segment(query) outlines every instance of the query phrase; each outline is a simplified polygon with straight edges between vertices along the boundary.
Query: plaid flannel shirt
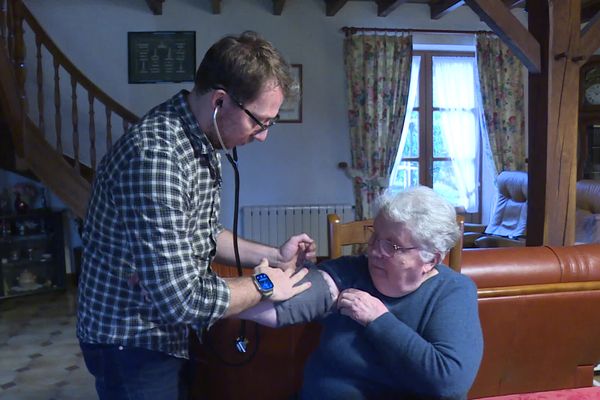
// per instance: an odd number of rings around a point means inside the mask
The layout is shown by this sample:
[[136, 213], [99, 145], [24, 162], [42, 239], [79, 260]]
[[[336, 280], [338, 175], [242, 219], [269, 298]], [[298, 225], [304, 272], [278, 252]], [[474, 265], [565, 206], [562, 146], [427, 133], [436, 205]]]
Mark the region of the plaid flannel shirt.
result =
[[83, 342], [132, 346], [163, 352], [179, 357], [188, 357], [188, 326], [200, 329], [209, 326], [222, 316], [229, 304], [230, 294], [227, 284], [212, 272], [210, 265], [216, 251], [216, 238], [223, 228], [219, 222], [221, 178], [220, 157], [201, 130], [187, 103], [187, 92], [183, 91], [155, 108], [118, 140], [99, 165], [93, 187], [82, 236], [84, 248], [79, 287], [77, 335]]

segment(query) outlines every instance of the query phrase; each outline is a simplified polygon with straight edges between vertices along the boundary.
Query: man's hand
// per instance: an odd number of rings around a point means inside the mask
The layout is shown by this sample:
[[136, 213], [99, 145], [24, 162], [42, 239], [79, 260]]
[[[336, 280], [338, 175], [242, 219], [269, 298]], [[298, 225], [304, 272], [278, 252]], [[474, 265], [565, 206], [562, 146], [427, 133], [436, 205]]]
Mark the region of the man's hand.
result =
[[303, 232], [302, 234], [293, 236], [279, 248], [279, 261], [276, 266], [284, 270], [294, 269], [303, 265], [305, 260], [316, 262], [316, 244], [313, 239]]
[[268, 275], [274, 286], [272, 295], [268, 299], [272, 301], [281, 301], [286, 300], [310, 288], [311, 283], [307, 282], [297, 285], [306, 275], [309, 272], [307, 268], [296, 270], [292, 268], [285, 270], [279, 268], [269, 267], [267, 259], [262, 259], [260, 264], [254, 268], [254, 273], [264, 273]]
[[350, 288], [341, 292], [338, 298], [337, 306], [341, 314], [349, 317], [364, 326], [365, 326], [388, 311], [387, 307], [377, 298], [372, 296], [368, 293], [357, 289]]

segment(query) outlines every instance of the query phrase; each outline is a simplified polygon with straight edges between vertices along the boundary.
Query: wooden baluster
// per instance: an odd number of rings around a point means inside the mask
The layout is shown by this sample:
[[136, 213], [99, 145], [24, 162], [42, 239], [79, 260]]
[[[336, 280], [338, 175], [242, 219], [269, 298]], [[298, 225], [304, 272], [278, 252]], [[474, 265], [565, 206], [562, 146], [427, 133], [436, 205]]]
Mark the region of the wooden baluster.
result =
[[7, 4], [6, 23], [7, 31], [6, 36], [7, 34], [7, 48], [11, 62], [15, 60], [13, 59], [14, 53], [14, 0], [10, 0]]
[[93, 171], [95, 171], [96, 165], [96, 136], [94, 116], [94, 97], [92, 93], [88, 91], [89, 115], [89, 131], [90, 153], [90, 157], [91, 167]]
[[108, 106], [105, 106], [106, 118], [106, 152], [108, 152], [112, 146], [112, 130], [111, 115], [111, 111]]
[[26, 51], [24, 39], [22, 3], [17, 1], [13, 10], [14, 16], [14, 31], [15, 35], [14, 40], [14, 64], [19, 95], [21, 111], [20, 127], [22, 131], [17, 134], [20, 136], [20, 142], [18, 139], [14, 144], [17, 154], [24, 156], [24, 144], [23, 140], [25, 132], [25, 124], [27, 117], [27, 101], [25, 89], [26, 73], [24, 59], [25, 59]]
[[44, 105], [43, 88], [43, 76], [42, 61], [41, 40], [39, 36], [36, 36], [37, 60], [37, 74], [36, 78], [37, 82], [37, 93], [38, 115], [38, 126], [43, 136], [45, 137]]
[[74, 168], [80, 175], [81, 171], [80, 169], [79, 146], [78, 118], [77, 95], [77, 82], [74, 76], [71, 76], [72, 102], [72, 122], [73, 132], [72, 136], [73, 148]]
[[14, 40], [13, 47], [14, 45], [13, 61], [19, 89], [22, 91], [21, 95], [24, 96], [24, 88], [26, 76], [25, 75], [25, 66], [24, 61], [26, 53], [24, 40], [23, 21], [22, 11], [20, 2], [15, 2], [15, 5], [13, 9], [13, 16]]
[[62, 127], [61, 106], [60, 83], [59, 69], [60, 65], [56, 57], [54, 57], [54, 92], [55, 114], [56, 145], [57, 151], [61, 154], [63, 154], [62, 143], [62, 133], [61, 131]]
[[5, 0], [0, 0], [0, 40], [6, 44], [7, 38], [6, 30], [7, 26], [7, 12]]
[[122, 121], [123, 123], [123, 134], [125, 134], [127, 133], [129, 129], [129, 124], [128, 122], [124, 117]]

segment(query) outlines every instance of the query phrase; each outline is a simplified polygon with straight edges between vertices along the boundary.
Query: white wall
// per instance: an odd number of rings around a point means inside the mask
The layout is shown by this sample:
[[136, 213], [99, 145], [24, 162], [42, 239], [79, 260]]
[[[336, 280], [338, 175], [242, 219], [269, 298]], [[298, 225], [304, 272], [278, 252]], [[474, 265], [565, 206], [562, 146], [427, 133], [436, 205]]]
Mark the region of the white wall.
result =
[[[252, 145], [239, 149], [241, 181], [240, 205], [272, 205], [354, 203], [351, 182], [337, 166], [340, 161], [350, 162], [343, 59], [343, 34], [339, 29], [344, 26], [432, 29], [479, 30], [489, 29], [468, 7], [464, 6], [438, 21], [430, 20], [428, 5], [403, 4], [385, 18], [377, 17], [375, 1], [350, 1], [333, 17], [325, 16], [325, 2], [321, 0], [287, 1], [282, 16], [272, 15], [272, 0], [228, 0], [223, 2], [221, 15], [212, 15], [209, 1], [187, 0], [166, 0], [161, 17], [152, 15], [145, 0], [24, 0], [47, 32], [70, 59], [94, 82], [114, 98], [139, 115], [168, 98], [182, 88], [191, 88], [192, 84], [163, 84], [131, 85], [127, 83], [127, 31], [196, 30], [197, 63], [211, 44], [224, 35], [249, 29], [257, 31], [275, 44], [290, 62], [303, 64], [303, 122], [299, 124], [280, 124], [272, 130], [266, 143]], [[233, 173], [224, 159], [223, 223], [231, 227], [233, 200]], [[425, 41], [452, 43], [452, 38], [435, 35]], [[521, 21], [527, 19], [522, 11], [516, 11]]]

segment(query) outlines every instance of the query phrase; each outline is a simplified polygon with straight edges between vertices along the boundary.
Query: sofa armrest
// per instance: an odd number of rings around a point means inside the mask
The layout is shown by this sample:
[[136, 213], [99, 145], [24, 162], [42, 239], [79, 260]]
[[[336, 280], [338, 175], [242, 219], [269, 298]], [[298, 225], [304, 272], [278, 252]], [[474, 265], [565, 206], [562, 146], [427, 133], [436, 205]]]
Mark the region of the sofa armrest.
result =
[[488, 225], [482, 224], [468, 223], [464, 223], [464, 231], [467, 232], [474, 232], [483, 233]]
[[473, 248], [477, 247], [475, 243], [476, 240], [483, 236], [483, 233], [477, 232], [465, 232], [463, 236], [463, 248]]
[[514, 239], [497, 236], [483, 236], [475, 240], [475, 246], [480, 248], [501, 247], [520, 247], [525, 246], [525, 239]]

